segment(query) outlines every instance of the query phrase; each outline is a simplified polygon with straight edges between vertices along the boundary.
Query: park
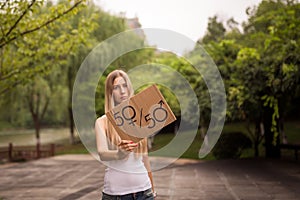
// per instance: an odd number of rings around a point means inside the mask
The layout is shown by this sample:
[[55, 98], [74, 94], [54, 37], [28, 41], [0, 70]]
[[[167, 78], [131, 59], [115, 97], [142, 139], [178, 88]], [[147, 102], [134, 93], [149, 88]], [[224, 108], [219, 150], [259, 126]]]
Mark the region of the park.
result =
[[[0, 1], [1, 28], [0, 41], [0, 200], [13, 199], [101, 199], [105, 167], [97, 156], [93, 126], [94, 121], [105, 113], [105, 79], [114, 69], [122, 69], [129, 74], [136, 94], [155, 83], [174, 115], [173, 121], [148, 138], [148, 149], [158, 199], [225, 199], [241, 200], [274, 199], [294, 200], [299, 199], [300, 175], [299, 151], [300, 147], [300, 6], [299, 0], [263, 0], [258, 4], [243, 11], [249, 16], [246, 21], [240, 23], [231, 18], [225, 20], [217, 14], [208, 18], [205, 34], [195, 42], [192, 49], [183, 53], [176, 50], [163, 48], [148, 43], [147, 37], [150, 32], [165, 41], [177, 39], [168, 43], [171, 47], [181, 44], [182, 35], [169, 31], [143, 28], [138, 18], [127, 18], [122, 14], [113, 14], [103, 10], [100, 6], [89, 0], [23, 1]], [[130, 107], [136, 117], [140, 116], [140, 129], [143, 118], [154, 125], [162, 119]], [[133, 119], [121, 112], [122, 115], [110, 115], [111, 120], [119, 118], [123, 124], [129, 122], [133, 125]], [[161, 109], [163, 104], [158, 102], [157, 109]]]

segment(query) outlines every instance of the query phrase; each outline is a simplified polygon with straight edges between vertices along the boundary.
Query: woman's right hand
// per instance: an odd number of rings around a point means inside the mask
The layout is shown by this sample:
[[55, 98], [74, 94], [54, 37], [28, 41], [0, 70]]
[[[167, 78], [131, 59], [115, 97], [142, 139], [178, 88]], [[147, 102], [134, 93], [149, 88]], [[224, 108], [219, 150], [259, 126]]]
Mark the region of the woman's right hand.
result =
[[138, 147], [138, 143], [134, 143], [133, 141], [129, 140], [121, 140], [121, 141], [118, 145], [119, 148], [123, 151], [128, 152], [132, 152]]

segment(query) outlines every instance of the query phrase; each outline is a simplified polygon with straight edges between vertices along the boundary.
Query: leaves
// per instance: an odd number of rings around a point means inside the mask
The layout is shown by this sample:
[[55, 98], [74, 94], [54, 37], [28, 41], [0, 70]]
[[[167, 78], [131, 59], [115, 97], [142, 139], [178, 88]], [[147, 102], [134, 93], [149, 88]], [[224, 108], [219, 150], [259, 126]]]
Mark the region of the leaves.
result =
[[33, 1], [22, 0], [20, 1], [1, 1], [0, 8], [1, 21], [0, 44], [1, 55], [0, 60], [0, 95], [5, 93], [19, 84], [24, 84], [34, 77], [37, 74], [46, 74], [50, 73], [50, 68], [54, 66], [52, 61], [49, 60], [59, 58], [62, 54], [66, 54], [68, 45], [64, 46], [61, 44], [67, 44], [68, 40], [66, 39], [71, 39], [67, 33], [57, 36], [55, 31], [52, 30], [58, 29], [58, 23], [63, 21], [68, 16], [71, 11], [82, 9], [84, 1], [77, 0], [67, 5], [58, 3], [57, 5], [45, 4], [46, 1]]
[[[2, 46], [0, 52], [0, 93], [4, 99], [11, 99], [10, 93], [20, 93], [19, 98], [23, 98], [20, 85], [29, 86], [33, 84], [43, 85], [41, 81], [37, 81], [37, 77], [43, 79], [48, 85], [41, 95], [47, 96], [49, 87], [51, 101], [56, 102], [62, 102], [59, 104], [60, 109], [51, 104], [46, 112], [54, 114], [51, 117], [46, 113], [47, 120], [52, 121], [64, 119], [63, 123], [66, 123], [66, 108], [68, 104], [69, 97], [71, 98], [73, 84], [77, 71], [85, 57], [95, 44], [107, 38], [98, 36], [105, 32], [105, 36], [110, 36], [121, 31], [125, 30], [124, 20], [106, 13], [93, 5], [87, 5], [83, 3], [86, 1], [60, 1], [56, 4], [46, 1], [25, 1], [16, 1], [16, 5], [20, 11], [28, 10], [22, 18], [7, 36], [0, 34], [0, 38], [9, 42]], [[2, 34], [15, 24], [15, 16], [19, 13], [15, 13], [11, 15], [1, 16], [1, 24]], [[11, 12], [12, 6], [8, 4], [1, 9]], [[57, 91], [62, 91], [65, 95], [62, 101], [62, 96], [58, 95]], [[110, 19], [111, 24], [103, 22], [103, 19]], [[34, 3], [29, 10], [28, 6], [30, 2]], [[37, 106], [37, 101], [33, 101], [33, 106]], [[15, 38], [15, 31], [20, 34]], [[22, 116], [26, 116], [28, 122], [28, 116], [23, 113]], [[53, 112], [53, 110], [58, 110], [58, 112]], [[101, 23], [102, 28], [99, 29]], [[27, 105], [22, 105], [23, 108]], [[13, 40], [9, 41], [12, 37]]]
[[1, 48], [13, 41], [21, 37], [39, 30], [53, 23], [69, 13], [80, 5], [84, 0], [79, 0], [75, 1], [73, 5], [68, 8], [63, 4], [58, 4], [54, 9], [50, 9], [50, 13], [44, 13], [40, 14], [38, 18], [32, 18], [32, 15], [29, 13], [39, 13], [40, 9], [44, 3], [44, 0], [38, 1], [34, 0], [30, 1], [22, 0], [24, 1], [12, 1], [12, 3], [8, 3], [7, 6], [0, 6], [1, 10], [1, 15], [5, 15], [5, 19], [2, 28], [1, 26], [2, 33], [0, 39], [0, 48]]

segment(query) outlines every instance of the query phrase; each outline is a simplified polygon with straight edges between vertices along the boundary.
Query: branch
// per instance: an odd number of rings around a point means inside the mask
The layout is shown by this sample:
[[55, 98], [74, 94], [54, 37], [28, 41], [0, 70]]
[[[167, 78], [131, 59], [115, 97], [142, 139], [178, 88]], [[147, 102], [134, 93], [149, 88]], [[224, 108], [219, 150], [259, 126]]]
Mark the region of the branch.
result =
[[36, 1], [37, 0], [34, 0], [31, 2], [32, 3], [28, 5], [27, 9], [25, 9], [23, 13], [22, 13], [14, 24], [10, 29], [5, 35], [5, 37], [9, 36], [10, 33], [16, 28], [18, 24], [26, 14], [27, 12], [33, 5]]
[[[8, 86], [0, 91], [0, 96], [4, 95], [6, 92], [22, 83], [28, 79], [31, 79], [36, 74], [38, 74], [43, 71], [44, 68], [39, 70], [33, 71], [32, 71], [26, 75], [29, 75], [18, 79], [18, 81], [13, 81], [13, 83]], [[23, 72], [26, 68], [27, 69], [31, 68], [31, 65], [27, 65], [29, 66], [25, 67], [18, 71], [18, 69], [13, 71], [5, 76], [4, 77], [0, 77], [0, 87], [1, 85], [1, 81], [5, 81], [5, 79], [10, 79], [8, 78], [16, 74], [18, 74], [25, 73]]]
[[[24, 36], [25, 35], [31, 33], [40, 29], [54, 22], [55, 21], [68, 13], [78, 6], [80, 4], [84, 1], [82, 0], [81, 0], [77, 2], [71, 7], [67, 10], [53, 18], [43, 24], [41, 24], [41, 25], [29, 30], [23, 32], [18, 35], [20, 36]], [[15, 36], [11, 38], [0, 44], [0, 48], [1, 48], [11, 42], [17, 39], [19, 37], [17, 36]]]
[[3, 54], [4, 49], [0, 49], [0, 77], [1, 79], [2, 75], [3, 70], [2, 72], [4, 60], [3, 57], [4, 52]]
[[[37, 100], [36, 105], [35, 111], [37, 118], [40, 118], [40, 114], [39, 109], [40, 108], [41, 96], [40, 91], [38, 91], [35, 95]], [[34, 101], [33, 103], [35, 103]]]
[[[26, 65], [26, 66], [18, 68], [14, 70], [9, 71], [9, 73], [5, 74], [1, 75], [3, 74], [0, 74], [0, 82], [3, 81], [7, 80], [5, 79], [9, 79], [13, 76], [17, 74], [22, 74], [20, 73], [24, 74], [24, 71], [27, 69], [32, 69], [33, 67], [29, 64]], [[35, 71], [34, 73], [36, 73]]]
[[0, 81], [3, 81], [10, 78], [11, 77], [16, 74], [17, 74], [21, 73], [18, 71], [18, 69], [11, 71], [7, 74], [2, 76], [2, 74], [0, 74]]
[[14, 84], [9, 86], [5, 88], [0, 91], [0, 96], [2, 96], [3, 95], [11, 89], [15, 87], [23, 82], [23, 80], [19, 81], [18, 81], [14, 83]]
[[33, 117], [34, 115], [33, 100], [33, 99], [32, 95], [33, 96], [32, 90], [27, 89], [26, 93], [25, 98], [27, 101], [29, 108], [30, 111], [32, 115]]
[[0, 5], [1, 5], [0, 9], [3, 10], [6, 5], [7, 5], [8, 1], [7, 0], [3, 2], [2, 1]]
[[50, 97], [46, 97], [46, 102], [43, 109], [41, 114], [40, 119], [43, 120], [45, 114], [48, 107], [50, 101]]

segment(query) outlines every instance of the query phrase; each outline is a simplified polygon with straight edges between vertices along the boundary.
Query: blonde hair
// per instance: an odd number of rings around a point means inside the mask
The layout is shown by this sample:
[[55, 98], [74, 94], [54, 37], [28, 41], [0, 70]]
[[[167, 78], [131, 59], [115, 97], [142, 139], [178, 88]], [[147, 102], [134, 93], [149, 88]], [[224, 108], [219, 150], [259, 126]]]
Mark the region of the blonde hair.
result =
[[[108, 74], [108, 75], [106, 79], [105, 86], [105, 113], [109, 111], [115, 107], [116, 106], [114, 102], [115, 102], [112, 95], [113, 89], [113, 84], [116, 78], [121, 77], [124, 79], [127, 85], [128, 92], [130, 97], [134, 95], [134, 90], [130, 80], [127, 74], [127, 73], [122, 70], [115, 70]], [[111, 145], [114, 146], [120, 143], [121, 139], [109, 120], [107, 120], [107, 126], [106, 135]], [[147, 151], [147, 138], [145, 138], [139, 142], [139, 146], [138, 147], [135, 151], [137, 153], [146, 153]], [[114, 148], [116, 147], [111, 147]]]

